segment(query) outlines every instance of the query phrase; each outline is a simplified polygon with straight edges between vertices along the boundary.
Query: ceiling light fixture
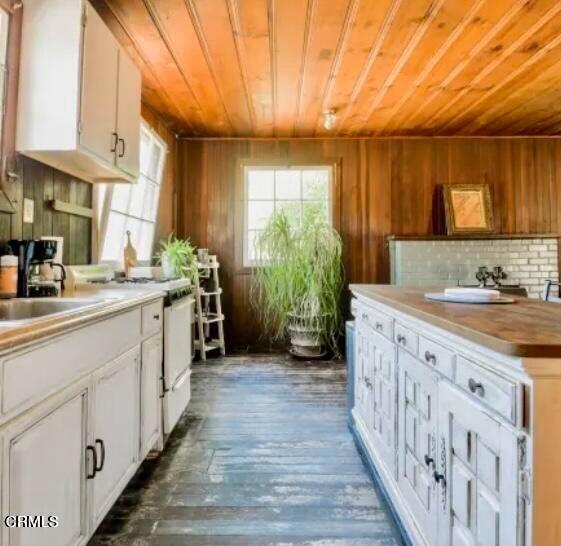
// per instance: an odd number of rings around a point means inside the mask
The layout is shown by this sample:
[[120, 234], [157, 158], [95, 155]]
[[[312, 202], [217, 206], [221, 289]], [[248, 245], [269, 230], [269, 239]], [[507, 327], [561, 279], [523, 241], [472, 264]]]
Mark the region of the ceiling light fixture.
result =
[[336, 115], [336, 111], [333, 109], [331, 109], [324, 112], [323, 113], [324, 118], [323, 125], [326, 130], [331, 130], [335, 127], [337, 119]]

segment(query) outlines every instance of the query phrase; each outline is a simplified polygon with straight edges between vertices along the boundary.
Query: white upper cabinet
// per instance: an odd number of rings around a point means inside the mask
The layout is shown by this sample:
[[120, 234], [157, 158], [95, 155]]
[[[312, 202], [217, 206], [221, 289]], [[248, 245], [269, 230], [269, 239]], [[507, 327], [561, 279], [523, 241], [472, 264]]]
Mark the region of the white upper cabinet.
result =
[[117, 149], [117, 166], [124, 171], [132, 176], [137, 177], [139, 173], [140, 132], [139, 121], [141, 117], [140, 107], [141, 101], [141, 78], [140, 73], [134, 64], [123, 50], [120, 50], [118, 71], [119, 75], [118, 82], [117, 129], [118, 136]]
[[93, 182], [135, 182], [139, 172], [139, 150], [141, 74], [87, 0], [26, 0], [23, 19], [18, 106], [17, 137], [17, 150], [23, 154], [85, 180]]
[[118, 90], [118, 82], [119, 46], [116, 40], [94, 9], [88, 7], [84, 39], [81, 110], [80, 145], [110, 164], [114, 162], [118, 136], [116, 129]]

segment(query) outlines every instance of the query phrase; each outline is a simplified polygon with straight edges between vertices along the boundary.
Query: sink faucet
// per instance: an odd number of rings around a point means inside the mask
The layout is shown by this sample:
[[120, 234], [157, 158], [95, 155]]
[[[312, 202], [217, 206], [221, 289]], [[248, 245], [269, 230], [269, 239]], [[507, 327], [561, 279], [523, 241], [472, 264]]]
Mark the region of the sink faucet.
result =
[[475, 275], [475, 276], [479, 283], [479, 286], [483, 288], [487, 286], [487, 281], [491, 276], [491, 274], [486, 266], [480, 266], [477, 271]]

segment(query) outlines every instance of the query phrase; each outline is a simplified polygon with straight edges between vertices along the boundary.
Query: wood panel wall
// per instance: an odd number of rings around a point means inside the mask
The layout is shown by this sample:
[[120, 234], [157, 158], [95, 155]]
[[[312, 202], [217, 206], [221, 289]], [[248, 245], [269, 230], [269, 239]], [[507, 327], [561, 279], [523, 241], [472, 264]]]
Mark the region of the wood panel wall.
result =
[[257, 344], [261, 331], [249, 301], [250, 275], [236, 266], [236, 200], [242, 199], [235, 188], [241, 161], [304, 162], [338, 161], [339, 167], [340, 230], [344, 243], [344, 263], [348, 282], [389, 282], [389, 268], [386, 236], [390, 234], [437, 234], [443, 230], [443, 222], [437, 201], [437, 185], [445, 183], [465, 183], [488, 182], [491, 187], [496, 225], [499, 233], [561, 233], [561, 139], [440, 139], [420, 138], [413, 139], [250, 140], [183, 140], [179, 142], [178, 159], [178, 231], [181, 236], [190, 237], [194, 243], [217, 254], [222, 265], [228, 347], [238, 349]]
[[[5, 241], [14, 238], [29, 239], [52, 235], [64, 237], [64, 264], [83, 264], [91, 262], [91, 235], [92, 219], [54, 211], [47, 205], [49, 200], [56, 199], [86, 207], [92, 207], [92, 185], [77, 179], [32, 159], [20, 156], [18, 162], [19, 181], [6, 183], [6, 190], [16, 208], [16, 214], [0, 213], [0, 240]], [[23, 198], [34, 199], [34, 222], [31, 224], [23, 222]]]

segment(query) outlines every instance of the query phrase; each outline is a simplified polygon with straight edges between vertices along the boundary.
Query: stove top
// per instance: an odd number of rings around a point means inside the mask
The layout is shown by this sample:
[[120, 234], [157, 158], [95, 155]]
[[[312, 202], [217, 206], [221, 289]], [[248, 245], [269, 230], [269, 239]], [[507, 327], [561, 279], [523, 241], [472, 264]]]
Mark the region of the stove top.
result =
[[[114, 278], [114, 272], [109, 266], [101, 265], [93, 265], [89, 266], [72, 266], [69, 268], [75, 279], [76, 285], [85, 284], [94, 284], [104, 288], [129, 288], [158, 291], [170, 292], [188, 292], [190, 288], [191, 284], [189, 280], [184, 278], [172, 279], [156, 276], [144, 276], [140, 275], [130, 278], [120, 277]], [[150, 272], [151, 268], [143, 268], [144, 271]]]

